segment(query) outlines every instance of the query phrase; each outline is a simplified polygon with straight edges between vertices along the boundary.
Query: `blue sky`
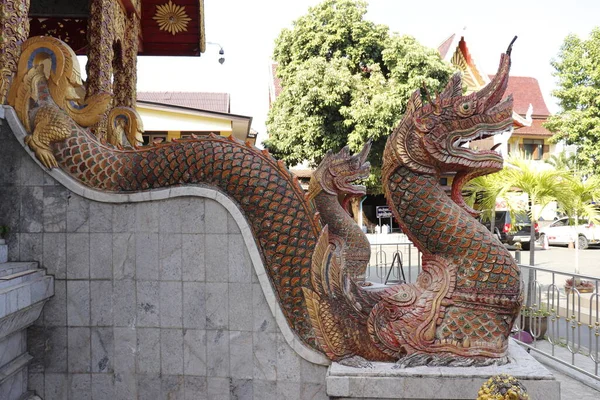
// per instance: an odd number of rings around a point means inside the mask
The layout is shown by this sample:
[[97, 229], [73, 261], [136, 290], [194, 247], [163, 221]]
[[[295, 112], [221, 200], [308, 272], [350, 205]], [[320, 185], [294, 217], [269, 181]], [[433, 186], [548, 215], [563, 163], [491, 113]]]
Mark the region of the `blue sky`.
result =
[[[469, 48], [479, 67], [486, 73], [495, 73], [500, 53], [504, 51], [514, 35], [520, 36], [513, 48], [513, 64], [511, 74], [517, 76], [533, 76], [539, 80], [548, 107], [553, 113], [559, 110], [550, 94], [555, 85], [550, 60], [556, 56], [566, 35], [573, 33], [586, 38], [594, 26], [600, 25], [600, 1], [594, 0], [502, 0], [498, 1], [476, 0], [449, 1], [445, 0], [370, 0], [366, 18], [376, 23], [388, 25], [392, 31], [413, 36], [423, 44], [434, 48], [453, 33], [463, 31]], [[253, 116], [253, 128], [258, 131], [260, 141], [266, 137], [264, 123], [268, 109], [268, 73], [274, 42], [281, 29], [292, 26], [293, 21], [306, 13], [309, 7], [319, 4], [321, 0], [205, 0], [206, 41], [219, 43], [225, 51], [225, 64], [218, 64], [218, 45], [208, 45], [206, 52], [200, 58], [141, 57], [138, 62], [138, 91], [196, 91], [227, 92], [231, 94], [231, 113]]]

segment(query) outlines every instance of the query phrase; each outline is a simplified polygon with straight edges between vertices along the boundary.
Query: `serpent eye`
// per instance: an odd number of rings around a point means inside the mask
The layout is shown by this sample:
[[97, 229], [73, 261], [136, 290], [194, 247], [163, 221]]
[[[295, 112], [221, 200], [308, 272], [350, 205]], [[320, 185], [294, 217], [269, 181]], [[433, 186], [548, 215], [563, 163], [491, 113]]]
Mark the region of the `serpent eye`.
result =
[[467, 102], [458, 103], [456, 108], [455, 106], [456, 111], [460, 116], [464, 117], [468, 117], [472, 115], [474, 113], [475, 109], [475, 105], [473, 101], [465, 101]]

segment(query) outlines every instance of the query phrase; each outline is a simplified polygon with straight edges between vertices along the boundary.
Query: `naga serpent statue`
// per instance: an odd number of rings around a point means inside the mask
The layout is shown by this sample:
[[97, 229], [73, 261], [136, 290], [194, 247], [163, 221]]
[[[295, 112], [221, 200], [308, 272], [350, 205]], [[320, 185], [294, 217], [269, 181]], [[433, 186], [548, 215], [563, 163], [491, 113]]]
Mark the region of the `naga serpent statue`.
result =
[[[455, 75], [440, 96], [423, 105], [419, 90], [409, 100], [406, 116], [388, 139], [384, 155], [383, 177], [386, 197], [403, 229], [423, 254], [423, 270], [416, 283], [379, 288], [363, 287], [353, 278], [365, 273], [370, 257], [369, 241], [340, 205], [339, 197], [365, 195], [365, 188], [351, 183], [369, 175], [368, 143], [359, 154], [352, 155], [346, 147], [337, 154], [329, 153], [314, 173], [306, 196], [295, 177], [268, 153], [234, 139], [216, 136], [196, 137], [145, 147], [136, 147], [143, 126], [135, 110], [117, 106], [109, 112], [109, 143], [97, 139], [88, 128], [106, 111], [112, 96], [102, 93], [86, 100], [75, 56], [65, 43], [50, 37], [36, 37], [24, 43], [18, 71], [8, 98], [28, 133], [25, 141], [46, 168], [58, 167], [85, 186], [110, 193], [128, 193], [184, 185], [205, 185], [218, 189], [236, 202], [248, 221], [270, 281], [288, 325], [305, 346], [326, 354], [330, 359], [353, 365], [367, 365], [369, 361], [398, 361], [405, 365], [431, 364], [480, 365], [506, 361], [507, 339], [522, 302], [518, 267], [506, 249], [473, 216], [474, 212], [462, 201], [461, 188], [469, 179], [502, 169], [502, 157], [494, 151], [476, 151], [461, 147], [464, 142], [504, 131], [512, 125], [512, 99], [500, 102], [506, 87], [510, 62], [510, 50], [503, 54], [497, 76], [481, 91], [462, 97], [461, 76]], [[451, 199], [438, 184], [440, 172], [456, 172]], [[121, 140], [134, 146], [120, 146]]]

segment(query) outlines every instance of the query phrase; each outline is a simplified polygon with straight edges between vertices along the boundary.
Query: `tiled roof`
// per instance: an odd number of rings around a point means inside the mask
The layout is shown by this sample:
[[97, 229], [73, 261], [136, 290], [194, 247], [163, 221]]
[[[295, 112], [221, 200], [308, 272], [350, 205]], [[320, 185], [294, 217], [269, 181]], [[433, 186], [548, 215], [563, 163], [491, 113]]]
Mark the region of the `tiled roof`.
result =
[[166, 104], [170, 105], [215, 112], [226, 113], [230, 113], [230, 98], [228, 93], [193, 92], [137, 92], [137, 100], [143, 101]]
[[[549, 116], [550, 113], [546, 105], [537, 79], [529, 77], [510, 76], [507, 89], [505, 93], [505, 97], [512, 93], [513, 97], [513, 110], [520, 115], [525, 116], [527, 113], [530, 103], [533, 107], [533, 115], [540, 116]], [[494, 75], [490, 75], [490, 79], [493, 79]]]
[[438, 46], [438, 50], [442, 59], [445, 59], [449, 50], [450, 50], [450, 46], [451, 46], [455, 37], [455, 34], [452, 34], [452, 35]]
[[314, 169], [290, 169], [290, 173], [291, 171], [296, 177], [300, 179], [305, 178], [303, 179], [309, 178], [311, 177], [314, 171]]
[[546, 122], [546, 118], [537, 118], [532, 120], [531, 126], [527, 127], [527, 126], [516, 129], [513, 133], [513, 135], [522, 136], [529, 136], [550, 137], [554, 134], [548, 130], [541, 125]]

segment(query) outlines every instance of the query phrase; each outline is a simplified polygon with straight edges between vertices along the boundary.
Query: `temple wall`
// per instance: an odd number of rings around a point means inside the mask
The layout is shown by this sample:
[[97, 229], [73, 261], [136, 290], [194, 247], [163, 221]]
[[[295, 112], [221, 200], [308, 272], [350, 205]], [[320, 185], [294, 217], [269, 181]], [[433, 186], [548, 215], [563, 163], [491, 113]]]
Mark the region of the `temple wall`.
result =
[[28, 331], [28, 348], [34, 358], [29, 369], [29, 388], [46, 400], [61, 399], [326, 399], [325, 386], [326, 367], [306, 360], [316, 357], [296, 343], [273, 310], [273, 294], [263, 291], [266, 277], [257, 274], [256, 249], [248, 245], [248, 227], [244, 219], [227, 207], [222, 195], [173, 197], [167, 193], [161, 200], [109, 203], [110, 196], [102, 196], [102, 203], [68, 189], [40, 167], [22, 146], [0, 113], [0, 225], [10, 225], [9, 259], [13, 261], [38, 261], [55, 279], [55, 295], [46, 305], [41, 316]]

